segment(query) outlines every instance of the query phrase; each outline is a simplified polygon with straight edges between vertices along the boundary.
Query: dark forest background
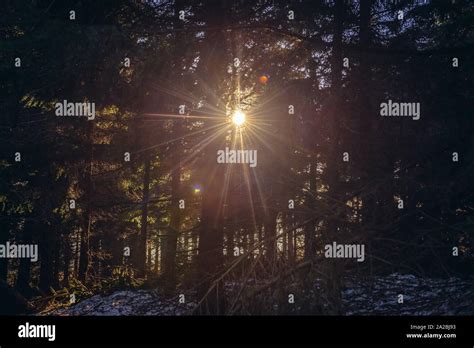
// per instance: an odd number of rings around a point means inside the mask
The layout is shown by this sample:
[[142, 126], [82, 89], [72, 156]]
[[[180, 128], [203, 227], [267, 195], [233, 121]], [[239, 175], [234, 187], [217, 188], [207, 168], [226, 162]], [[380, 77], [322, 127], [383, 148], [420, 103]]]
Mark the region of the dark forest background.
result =
[[[195, 299], [197, 314], [270, 313], [275, 302], [281, 303], [278, 313], [286, 313], [288, 291], [308, 298], [300, 313], [339, 314], [341, 284], [347, 276], [367, 277], [398, 272], [427, 277], [468, 277], [473, 271], [473, 175], [474, 153], [472, 88], [474, 11], [471, 0], [394, 1], [225, 1], [156, 0], [82, 1], [4, 1], [0, 13], [0, 243], [39, 244], [40, 261], [0, 259], [0, 278], [16, 296], [26, 298], [37, 309], [69, 301], [71, 293], [79, 299], [116, 289], [151, 288], [170, 298], [182, 293]], [[216, 164], [216, 150], [231, 146], [240, 134], [228, 121], [229, 110], [244, 109], [248, 120], [244, 147], [258, 150], [258, 167]], [[365, 244], [366, 262], [349, 259], [327, 259], [322, 252], [325, 244], [334, 242]], [[54, 116], [54, 103], [65, 99], [74, 102], [90, 101], [96, 103], [96, 119]], [[421, 119], [416, 121], [406, 117], [381, 118], [379, 104], [388, 100], [421, 103]], [[322, 282], [317, 294], [313, 289], [316, 278]], [[130, 153], [130, 162], [123, 160], [126, 152]], [[21, 67], [15, 66], [16, 58], [21, 58]], [[22, 161], [14, 161], [18, 151]]]

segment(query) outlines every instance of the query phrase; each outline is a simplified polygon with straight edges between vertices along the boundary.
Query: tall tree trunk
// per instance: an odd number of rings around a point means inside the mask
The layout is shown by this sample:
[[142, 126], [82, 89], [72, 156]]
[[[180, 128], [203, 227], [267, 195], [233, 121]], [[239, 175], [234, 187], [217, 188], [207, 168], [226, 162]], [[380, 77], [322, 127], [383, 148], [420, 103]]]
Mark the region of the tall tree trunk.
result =
[[[204, 299], [199, 309], [199, 314], [218, 314], [224, 312], [222, 290], [220, 282], [216, 284], [215, 280], [223, 264], [223, 193], [225, 169], [223, 164], [216, 163], [216, 153], [222, 146], [224, 142], [223, 136], [212, 140], [207, 147], [205, 171], [209, 174], [203, 180], [202, 208], [201, 221], [199, 232], [198, 272], [201, 283], [198, 289], [198, 297]], [[202, 53], [202, 72], [208, 80], [207, 84], [212, 92], [208, 94], [208, 103], [215, 107], [223, 109], [225, 105], [220, 105], [219, 99], [212, 99], [214, 95], [219, 95], [221, 83], [226, 71], [227, 56], [225, 50], [225, 37], [222, 30], [207, 31], [206, 44]], [[225, 1], [220, 0], [211, 2], [205, 2], [205, 11], [209, 17], [208, 26], [219, 28], [225, 20], [226, 14]]]
[[211, 286], [213, 287], [206, 297], [200, 309], [201, 314], [218, 314], [222, 312], [221, 303], [221, 294], [223, 290], [219, 288], [219, 284], [214, 284], [213, 282], [218, 273], [223, 262], [222, 248], [223, 244], [223, 223], [221, 207], [222, 178], [224, 174], [222, 170], [217, 170], [216, 177], [209, 183], [204, 188], [202, 207], [201, 224], [199, 235], [199, 242], [198, 263], [200, 278], [203, 282], [199, 290], [199, 296], [204, 297]]
[[86, 135], [89, 146], [89, 152], [90, 156], [85, 169], [84, 176], [84, 201], [85, 205], [84, 209], [83, 222], [80, 238], [80, 247], [78, 271], [78, 277], [81, 282], [86, 283], [87, 281], [87, 274], [89, 269], [90, 255], [89, 247], [90, 245], [90, 239], [92, 220], [92, 210], [91, 206], [92, 194], [92, 182], [93, 160], [93, 140], [92, 136], [93, 132], [93, 123], [89, 122], [87, 125]]
[[[371, 82], [370, 74], [371, 75], [369, 50], [371, 42], [371, 25], [370, 27], [372, 0], [361, 2], [360, 9], [360, 20], [359, 43], [361, 50], [359, 75], [360, 87], [360, 93], [359, 107], [360, 113], [359, 117], [361, 138], [360, 141], [360, 152], [366, 156], [361, 162], [362, 167], [360, 171], [364, 174], [360, 176], [367, 182], [371, 182], [377, 177], [375, 153], [374, 150], [374, 136], [372, 116], [372, 109], [373, 110], [369, 93]], [[376, 212], [377, 208], [376, 201], [376, 197], [377, 191], [366, 196], [363, 203], [362, 216], [364, 226], [371, 232], [370, 224], [375, 224]], [[372, 235], [366, 235], [367, 250], [372, 250], [371, 245]], [[372, 273], [372, 252], [369, 252], [368, 262]]]
[[80, 254], [80, 250], [82, 235], [82, 230], [81, 228], [80, 232], [76, 230], [75, 234], [74, 249], [74, 264], [73, 266], [74, 276], [77, 277], [79, 276], [79, 268]]
[[[344, 12], [343, 0], [336, 0], [334, 7], [334, 30], [333, 47], [331, 63], [331, 103], [329, 112], [330, 116], [330, 138], [331, 142], [329, 154], [327, 180], [329, 186], [330, 194], [337, 199], [339, 195], [338, 189], [339, 171], [339, 164], [341, 160], [341, 153], [339, 144], [341, 115], [340, 106], [342, 102], [341, 97], [342, 57], [343, 10]], [[336, 259], [327, 259], [324, 264], [326, 279], [326, 288], [327, 294], [330, 304], [330, 311], [334, 314], [340, 314], [342, 308], [341, 289], [341, 283], [342, 269], [340, 260]], [[337, 220], [338, 216], [331, 216], [328, 220], [325, 240], [328, 242], [337, 238], [338, 230]], [[331, 239], [331, 235], [337, 237]]]
[[[304, 256], [305, 260], [310, 260], [314, 258], [316, 251], [315, 238], [316, 220], [312, 219], [304, 228], [305, 233], [304, 250]], [[310, 187], [309, 186], [310, 192], [307, 196], [308, 204], [307, 202], [307, 207], [311, 214], [315, 214], [316, 206], [317, 185], [316, 178], [316, 166], [315, 159], [311, 157], [310, 172], [310, 181], [309, 179]]]
[[51, 226], [46, 224], [45, 222], [41, 222], [38, 227], [39, 231], [40, 239], [40, 246], [39, 244], [40, 252], [41, 262], [40, 266], [39, 287], [42, 291], [46, 293], [50, 292], [50, 288], [53, 284], [54, 258], [54, 251], [55, 240], [53, 231], [51, 231]]
[[154, 272], [157, 273], [160, 269], [159, 270], [160, 259], [159, 254], [160, 256], [160, 238], [157, 238], [155, 242], [155, 249], [154, 266]]
[[[371, 37], [370, 21], [371, 17], [370, 13], [372, 0], [362, 1], [360, 7], [360, 21], [359, 44], [361, 51], [360, 58], [359, 79], [360, 83], [359, 87], [360, 93], [359, 107], [360, 111], [359, 118], [361, 139], [360, 140], [360, 151], [366, 155], [365, 161], [361, 164], [367, 172], [365, 173], [369, 180], [374, 179], [371, 177], [374, 168], [372, 144], [373, 140], [372, 108], [369, 93], [370, 87], [370, 69], [369, 54], [368, 50], [370, 45]], [[365, 207], [367, 202], [368, 211], [372, 211], [373, 205], [373, 197], [369, 197], [364, 205]]]
[[78, 278], [81, 282], [85, 283], [87, 280], [87, 274], [89, 267], [89, 240], [91, 224], [91, 218], [90, 213], [86, 207], [85, 215], [84, 219], [85, 219], [84, 225], [82, 226], [80, 236], [80, 245], [78, 265]]
[[[167, 236], [165, 240], [166, 245], [165, 250], [165, 254], [163, 268], [163, 275], [167, 282], [170, 288], [174, 288], [176, 280], [176, 273], [175, 269], [176, 263], [177, 239], [180, 231], [181, 215], [179, 206], [181, 179], [181, 170], [178, 156], [176, 160], [176, 166], [172, 172], [171, 185], [172, 198], [171, 199], [171, 210], [170, 225], [167, 231]], [[176, 125], [175, 129], [179, 129]]]
[[[0, 280], [5, 280], [6, 282], [8, 275], [8, 259], [6, 258], [0, 258]], [[0, 244], [4, 244], [8, 241], [9, 237], [9, 228], [3, 228], [1, 229], [0, 230]]]
[[[29, 296], [30, 287], [29, 282], [30, 284], [31, 264], [31, 260], [27, 258], [22, 258], [19, 265], [18, 276], [15, 287], [18, 291], [20, 293], [25, 296]], [[36, 229], [36, 225], [33, 220], [27, 219], [23, 231], [22, 244], [32, 244], [33, 234], [34, 230]]]
[[60, 265], [61, 251], [61, 240], [63, 236], [64, 235], [61, 235], [59, 230], [59, 226], [56, 226], [55, 231], [54, 238], [53, 251], [52, 253], [53, 261], [52, 284], [51, 284], [54, 289], [58, 289], [60, 287], [59, 280]]
[[63, 284], [61, 284], [65, 287], [69, 287], [70, 278], [70, 274], [71, 252], [70, 235], [71, 234], [67, 233], [64, 235], [63, 242]]
[[[163, 276], [169, 289], [174, 290], [176, 281], [176, 258], [178, 239], [180, 233], [181, 217], [181, 212], [179, 206], [179, 202], [181, 195], [181, 158], [182, 156], [181, 143], [177, 143], [174, 149], [172, 158], [171, 185], [171, 210], [170, 223], [169, 227], [166, 231], [166, 237], [164, 241]], [[181, 31], [184, 22], [175, 16], [174, 26], [176, 30], [174, 50], [174, 55], [177, 57], [173, 71], [182, 71], [182, 60], [178, 58], [184, 55], [183, 44], [183, 35]], [[173, 136], [178, 139], [182, 134], [182, 129], [183, 125], [181, 120], [173, 120]], [[181, 0], [175, 0], [175, 13], [177, 13], [185, 7], [185, 3]], [[178, 77], [177, 83], [182, 85], [182, 78]]]
[[147, 271], [151, 272], [152, 270], [152, 244], [150, 240], [147, 244]]
[[148, 211], [149, 192], [150, 180], [150, 170], [151, 162], [149, 154], [147, 152], [144, 162], [143, 188], [142, 195], [142, 202], [141, 225], [140, 232], [139, 236], [137, 240], [137, 247], [134, 255], [136, 261], [135, 266], [137, 270], [137, 276], [144, 277], [146, 273], [146, 261], [147, 243]]

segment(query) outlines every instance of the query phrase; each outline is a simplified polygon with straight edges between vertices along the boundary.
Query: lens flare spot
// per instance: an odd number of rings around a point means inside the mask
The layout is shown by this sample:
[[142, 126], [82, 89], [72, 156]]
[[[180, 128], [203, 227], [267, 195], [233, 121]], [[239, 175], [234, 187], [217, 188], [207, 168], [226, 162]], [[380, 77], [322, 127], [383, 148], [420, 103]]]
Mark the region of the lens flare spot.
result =
[[245, 115], [242, 111], [238, 110], [236, 111], [235, 111], [232, 117], [232, 121], [236, 126], [240, 126], [244, 124], [246, 119]]
[[263, 75], [259, 77], [259, 80], [261, 84], [266, 84], [268, 81], [268, 77], [265, 75]]

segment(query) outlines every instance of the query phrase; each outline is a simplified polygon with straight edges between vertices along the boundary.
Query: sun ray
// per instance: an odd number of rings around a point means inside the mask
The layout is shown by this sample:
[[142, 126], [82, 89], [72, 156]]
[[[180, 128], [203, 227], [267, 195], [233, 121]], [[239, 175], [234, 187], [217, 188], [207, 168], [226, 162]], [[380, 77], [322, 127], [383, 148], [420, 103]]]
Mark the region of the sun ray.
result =
[[210, 126], [206, 128], [197, 130], [195, 131], [173, 139], [168, 140], [164, 142], [140, 149], [133, 152], [135, 154], [149, 150], [175, 142], [191, 136], [194, 135], [208, 131], [218, 127], [226, 126], [226, 124], [222, 123], [219, 124]]
[[192, 147], [189, 152], [189, 155], [187, 156], [183, 159], [182, 160], [180, 165], [183, 166], [189, 163], [196, 158], [197, 158], [198, 154], [202, 153], [203, 151], [206, 147], [208, 145], [228, 130], [229, 126], [227, 124], [223, 129], [215, 130], [217, 131], [210, 136], [209, 136], [203, 139]]
[[[257, 231], [258, 227], [257, 225], [255, 209], [254, 204], [252, 197], [253, 197], [249, 172], [249, 168], [246, 165], [242, 164], [242, 167], [244, 179], [246, 184], [248, 197], [249, 201], [249, 204], [252, 215], [252, 219], [254, 231]], [[244, 150], [244, 142], [243, 133], [239, 128], [239, 135], [240, 139], [241, 149]]]
[[212, 119], [216, 120], [216, 117], [210, 116], [187, 115], [176, 114], [156, 113], [144, 113], [141, 115], [152, 116], [157, 116], [165, 118], [180, 118], [185, 120], [186, 119]]

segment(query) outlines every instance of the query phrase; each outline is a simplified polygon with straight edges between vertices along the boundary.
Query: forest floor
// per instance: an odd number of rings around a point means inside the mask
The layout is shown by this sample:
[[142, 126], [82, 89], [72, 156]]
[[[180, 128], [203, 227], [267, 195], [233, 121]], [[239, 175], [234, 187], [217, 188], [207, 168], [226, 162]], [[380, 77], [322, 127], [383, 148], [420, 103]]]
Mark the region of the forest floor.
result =
[[[423, 316], [434, 315], [474, 315], [474, 279], [464, 280], [458, 278], [438, 279], [417, 277], [413, 275], [404, 275], [395, 273], [388, 276], [362, 280], [358, 279], [347, 279], [342, 294], [344, 315], [419, 315]], [[184, 304], [178, 304], [177, 298], [164, 299], [156, 291], [146, 290], [127, 290], [125, 291], [117, 291], [108, 296], [96, 295], [71, 306], [40, 313], [38, 315], [55, 315], [68, 316], [89, 315], [93, 316], [142, 315], [188, 315], [196, 305], [195, 301]], [[398, 303], [399, 294], [403, 294], [403, 304]]]

